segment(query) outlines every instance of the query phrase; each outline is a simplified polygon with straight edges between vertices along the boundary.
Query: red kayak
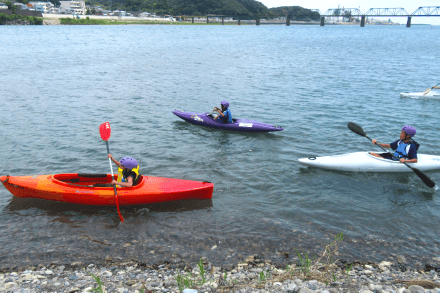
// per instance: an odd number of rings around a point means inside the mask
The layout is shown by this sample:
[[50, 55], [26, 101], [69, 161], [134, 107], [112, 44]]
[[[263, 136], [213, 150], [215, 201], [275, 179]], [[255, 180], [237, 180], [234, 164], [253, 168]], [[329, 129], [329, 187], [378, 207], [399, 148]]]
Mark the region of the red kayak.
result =
[[[70, 203], [86, 205], [90, 205], [111, 206], [115, 205], [115, 196], [113, 187], [93, 187], [93, 185], [110, 183], [112, 178], [111, 174], [75, 174], [38, 175], [32, 176], [1, 176], [0, 179], [6, 188], [15, 196], [25, 198], [36, 198]], [[204, 199], [211, 199], [213, 191], [214, 184], [209, 182], [204, 182], [148, 176], [142, 176], [139, 183], [135, 186], [130, 188], [122, 187], [117, 187], [118, 200], [120, 205], [138, 205], [158, 203], [181, 200]]]

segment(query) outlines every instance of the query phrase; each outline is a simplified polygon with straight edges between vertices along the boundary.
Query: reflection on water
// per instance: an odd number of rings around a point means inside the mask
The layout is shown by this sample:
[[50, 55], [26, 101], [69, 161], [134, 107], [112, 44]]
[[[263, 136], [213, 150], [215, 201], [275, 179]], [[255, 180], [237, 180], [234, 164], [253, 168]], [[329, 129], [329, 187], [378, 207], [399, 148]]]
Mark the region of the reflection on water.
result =
[[[33, 198], [22, 198], [13, 196], [9, 204], [4, 209], [5, 211], [16, 212], [29, 209], [38, 209], [45, 212], [49, 216], [56, 216], [62, 214], [78, 214], [89, 216], [94, 216], [110, 214], [115, 212], [116, 207], [108, 206], [91, 206], [87, 205], [73, 204]], [[126, 213], [135, 218], [144, 215], [149, 212], [181, 212], [190, 211], [198, 209], [212, 208], [212, 199], [208, 199], [206, 200], [185, 200], [145, 205], [127, 206], [121, 206], [120, 208], [122, 213]]]

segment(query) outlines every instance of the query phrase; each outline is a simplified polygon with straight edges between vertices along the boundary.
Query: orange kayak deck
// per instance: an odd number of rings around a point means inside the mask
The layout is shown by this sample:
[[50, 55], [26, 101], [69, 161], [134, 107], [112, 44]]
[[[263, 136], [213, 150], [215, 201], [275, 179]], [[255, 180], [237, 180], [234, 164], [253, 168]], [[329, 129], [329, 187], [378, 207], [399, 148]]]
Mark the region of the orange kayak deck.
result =
[[[109, 206], [116, 204], [113, 187], [93, 187], [94, 184], [103, 184], [110, 183], [112, 178], [111, 174], [73, 174], [40, 175], [30, 176], [1, 176], [0, 179], [6, 188], [15, 196], [25, 198], [36, 198], [76, 204], [88, 205]], [[118, 187], [117, 190], [119, 205], [140, 205], [182, 200], [205, 199], [211, 199], [213, 191], [214, 184], [209, 182], [204, 182], [148, 176], [142, 176], [139, 183], [135, 186], [130, 188]]]

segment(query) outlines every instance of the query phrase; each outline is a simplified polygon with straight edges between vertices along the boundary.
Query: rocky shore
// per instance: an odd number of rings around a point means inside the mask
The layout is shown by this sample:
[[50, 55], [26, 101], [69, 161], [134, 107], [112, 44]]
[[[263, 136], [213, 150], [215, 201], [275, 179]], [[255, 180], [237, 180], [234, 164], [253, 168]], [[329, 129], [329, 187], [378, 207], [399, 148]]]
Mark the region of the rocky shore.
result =
[[[108, 260], [100, 264], [86, 264], [78, 262], [64, 265], [52, 265], [23, 268], [4, 269], [0, 274], [0, 292], [7, 292], [129, 292], [182, 292], [186, 287], [197, 291], [185, 290], [185, 292], [241, 292], [245, 293], [268, 292], [292, 292], [309, 293], [316, 292], [327, 293], [346, 292], [383, 293], [387, 292], [400, 293], [432, 292], [440, 293], [440, 267], [428, 265], [423, 269], [408, 269], [400, 264], [386, 261], [378, 263], [344, 263], [340, 261], [326, 265], [311, 264], [310, 262], [303, 262], [280, 268], [268, 261], [264, 261], [255, 255], [247, 258], [233, 267], [217, 267], [205, 258], [192, 266], [182, 263], [165, 263], [148, 266], [144, 263], [133, 261], [119, 263]], [[436, 257], [433, 261], [440, 261]]]
[[7, 21], [3, 24], [6, 25], [31, 25], [30, 21], [26, 20], [18, 19], [14, 19], [16, 20]]

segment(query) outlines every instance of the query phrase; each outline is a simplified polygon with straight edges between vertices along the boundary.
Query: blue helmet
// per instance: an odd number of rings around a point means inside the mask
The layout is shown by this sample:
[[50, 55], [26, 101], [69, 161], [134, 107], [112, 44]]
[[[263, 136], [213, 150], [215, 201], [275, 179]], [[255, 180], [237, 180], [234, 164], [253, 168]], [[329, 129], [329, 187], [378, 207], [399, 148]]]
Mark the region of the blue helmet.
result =
[[137, 167], [138, 165], [137, 161], [134, 158], [130, 157], [123, 157], [119, 162], [125, 167], [129, 169], [132, 169]]
[[413, 126], [407, 125], [405, 125], [402, 129], [405, 133], [411, 137], [415, 135], [416, 134], [416, 130]]
[[225, 100], [223, 100], [222, 102], [221, 100], [221, 105], [226, 109], [228, 109], [229, 105], [229, 102]]

